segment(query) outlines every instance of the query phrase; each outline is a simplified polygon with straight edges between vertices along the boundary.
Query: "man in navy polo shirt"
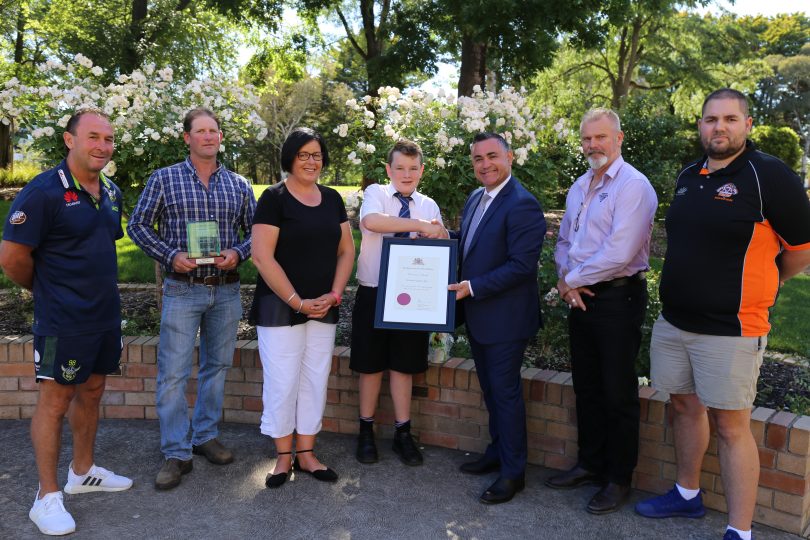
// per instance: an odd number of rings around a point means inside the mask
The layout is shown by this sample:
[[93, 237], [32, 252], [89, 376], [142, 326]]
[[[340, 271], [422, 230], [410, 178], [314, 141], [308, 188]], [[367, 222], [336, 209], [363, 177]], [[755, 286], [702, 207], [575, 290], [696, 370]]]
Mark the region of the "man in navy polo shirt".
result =
[[36, 379], [39, 384], [39, 397], [31, 425], [31, 433], [39, 477], [39, 491], [29, 516], [43, 534], [62, 535], [75, 531], [75, 522], [63, 505], [63, 496], [57, 485], [57, 467], [63, 418], [67, 415], [73, 436], [73, 458], [64, 490], [70, 494], [98, 491], [121, 491], [131, 487], [132, 481], [94, 464], [94, 445], [98, 422], [98, 410], [107, 375], [118, 371], [121, 351], [120, 302], [117, 285], [117, 265], [115, 241], [123, 236], [120, 207], [121, 191], [100, 172], [110, 160], [113, 150], [113, 130], [107, 116], [99, 110], [85, 109], [75, 113], [69, 120], [63, 138], [68, 151], [67, 158], [58, 166], [37, 176], [19, 194], [11, 207], [0, 246], [0, 266], [8, 277], [20, 286], [33, 291], [34, 305], [33, 325]]

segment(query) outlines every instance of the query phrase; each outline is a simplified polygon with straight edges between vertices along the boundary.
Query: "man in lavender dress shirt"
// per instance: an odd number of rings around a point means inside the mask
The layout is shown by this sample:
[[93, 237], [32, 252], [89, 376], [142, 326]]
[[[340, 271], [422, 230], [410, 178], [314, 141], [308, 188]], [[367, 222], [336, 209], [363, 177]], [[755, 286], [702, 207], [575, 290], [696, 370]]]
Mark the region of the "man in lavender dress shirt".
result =
[[617, 511], [629, 496], [632, 472], [638, 461], [639, 405], [635, 364], [641, 341], [641, 326], [646, 312], [647, 292], [644, 273], [648, 268], [650, 237], [658, 198], [647, 178], [621, 158], [622, 131], [619, 118], [613, 110], [598, 108], [585, 113], [580, 126], [582, 151], [592, 168], [575, 182], [568, 194], [555, 253], [560, 297], [570, 305], [569, 331], [578, 426], [578, 462], [574, 468], [548, 479], [545, 485], [560, 489], [596, 484], [603, 486], [588, 503], [587, 510], [595, 515]]

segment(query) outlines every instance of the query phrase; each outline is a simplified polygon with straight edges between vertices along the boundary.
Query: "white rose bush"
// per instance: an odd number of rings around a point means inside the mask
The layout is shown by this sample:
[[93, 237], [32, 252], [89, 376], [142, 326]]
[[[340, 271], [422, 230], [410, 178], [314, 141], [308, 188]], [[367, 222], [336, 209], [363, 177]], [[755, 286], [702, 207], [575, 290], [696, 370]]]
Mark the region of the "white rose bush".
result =
[[182, 118], [193, 107], [208, 107], [219, 116], [224, 134], [222, 150], [226, 157], [235, 155], [247, 141], [263, 139], [267, 133], [266, 123], [258, 116], [258, 100], [250, 87], [217, 79], [193, 80], [187, 83], [175, 81], [171, 67], [159, 69], [152, 64], [127, 75], [119, 75], [116, 82], [105, 86], [97, 82], [104, 71], [79, 53], [73, 63], [66, 65], [51, 59], [37, 67], [50, 83], [37, 86], [26, 86], [13, 78], [0, 88], [0, 122], [7, 124], [14, 121], [18, 127], [18, 143], [23, 149], [31, 148], [41, 153], [49, 164], [54, 164], [64, 157], [62, 134], [72, 112], [83, 107], [96, 107], [108, 114], [115, 129], [116, 149], [112, 161], [106, 170], [124, 190], [130, 205], [153, 171], [184, 159], [188, 152], [183, 140]]
[[[441, 90], [436, 94], [415, 89], [405, 94], [393, 87], [379, 88], [378, 97], [366, 96], [359, 100], [351, 99], [346, 102], [347, 115], [346, 123], [339, 124], [333, 131], [340, 137], [356, 141], [348, 157], [349, 161], [361, 168], [363, 177], [372, 181], [384, 182], [386, 178], [385, 164], [388, 151], [398, 138], [405, 137], [418, 143], [423, 150], [426, 169], [419, 189], [437, 201], [447, 219], [452, 221], [456, 219], [468, 194], [477, 186], [470, 162], [470, 144], [475, 134], [486, 130], [500, 133], [511, 145], [515, 155], [516, 175], [538, 153], [537, 130], [542, 128], [530, 110], [522, 93], [508, 87], [497, 93], [483, 91], [477, 86], [473, 96], [457, 98]], [[520, 178], [525, 183], [534, 181], [529, 178]]]

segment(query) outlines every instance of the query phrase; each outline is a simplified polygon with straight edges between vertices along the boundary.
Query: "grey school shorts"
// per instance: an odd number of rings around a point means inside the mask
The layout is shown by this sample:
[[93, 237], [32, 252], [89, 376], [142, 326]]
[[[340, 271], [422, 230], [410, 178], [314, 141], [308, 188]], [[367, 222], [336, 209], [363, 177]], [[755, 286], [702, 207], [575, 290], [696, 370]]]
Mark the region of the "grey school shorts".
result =
[[671, 394], [696, 394], [702, 403], [708, 407], [726, 410], [741, 410], [751, 408], [755, 399], [757, 382], [768, 336], [755, 337], [721, 336], [698, 334], [678, 329], [660, 316], [654, 325], [650, 351], [652, 385], [655, 389], [665, 391]]

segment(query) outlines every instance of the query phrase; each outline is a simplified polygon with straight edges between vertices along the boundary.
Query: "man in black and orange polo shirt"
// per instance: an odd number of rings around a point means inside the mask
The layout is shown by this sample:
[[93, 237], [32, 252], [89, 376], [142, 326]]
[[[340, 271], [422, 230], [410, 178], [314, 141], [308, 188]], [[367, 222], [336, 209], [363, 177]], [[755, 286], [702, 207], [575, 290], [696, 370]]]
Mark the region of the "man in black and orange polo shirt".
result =
[[810, 202], [797, 176], [781, 161], [757, 150], [747, 138], [752, 125], [745, 96], [736, 90], [722, 89], [707, 96], [698, 125], [705, 156], [686, 167], [678, 176], [675, 196], [666, 217], [668, 245], [660, 286], [662, 314], [654, 326], [651, 353], [653, 387], [670, 393], [678, 470], [675, 487], [667, 494], [638, 503], [635, 510], [646, 517], [701, 517], [704, 513], [699, 487], [702, 460], [709, 443], [709, 414], [715, 422], [723, 483], [730, 520], [723, 540], [749, 539], [759, 474], [758, 450], [750, 429], [750, 412], [756, 393], [756, 384], [770, 326], [768, 317], [781, 283], [803, 271], [810, 263]]

